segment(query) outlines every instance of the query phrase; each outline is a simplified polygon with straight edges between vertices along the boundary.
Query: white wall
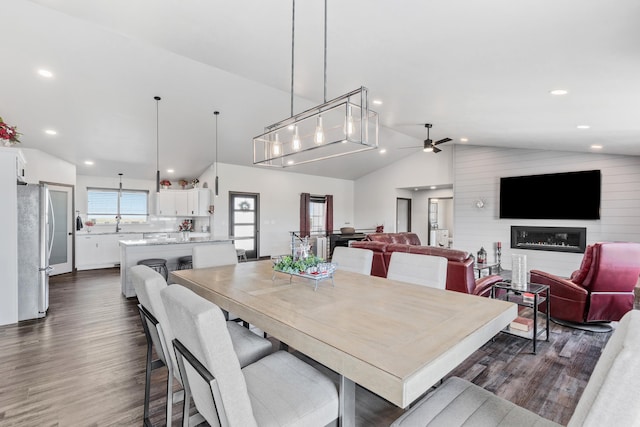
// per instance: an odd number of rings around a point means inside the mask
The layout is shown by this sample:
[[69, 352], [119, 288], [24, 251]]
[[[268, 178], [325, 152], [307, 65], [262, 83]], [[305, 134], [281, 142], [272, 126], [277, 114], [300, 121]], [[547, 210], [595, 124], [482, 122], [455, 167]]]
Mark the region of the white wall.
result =
[[[246, 167], [219, 163], [219, 196], [212, 199], [215, 209], [212, 221], [212, 231], [215, 236], [229, 236], [228, 192], [260, 193], [260, 237], [259, 256], [289, 253], [290, 237], [289, 231], [299, 231], [299, 206], [300, 194], [304, 192], [316, 195], [332, 194], [334, 198], [334, 230], [346, 225], [360, 227], [360, 224], [354, 223], [354, 181], [293, 173], [281, 170], [255, 167]], [[214, 167], [210, 167], [199, 179], [201, 184], [206, 183], [213, 192], [215, 179]]]
[[[358, 228], [373, 228], [377, 225], [385, 225], [385, 232], [394, 232], [396, 220], [396, 197], [403, 197], [414, 198], [413, 188], [421, 187], [429, 185], [444, 186], [453, 184], [452, 163], [453, 159], [451, 147], [444, 147], [442, 152], [437, 154], [429, 153], [424, 153], [420, 150], [384, 168], [360, 178], [355, 181], [355, 221]], [[425, 235], [419, 234], [421, 241], [427, 242], [426, 228], [425, 231], [415, 230]], [[412, 229], [417, 223], [413, 220]], [[413, 205], [414, 213], [417, 208]]]
[[75, 185], [76, 181], [76, 166], [70, 163], [36, 149], [22, 149], [27, 162], [26, 167], [25, 179], [29, 183], [49, 182], [58, 184]]
[[[516, 225], [587, 227], [587, 244], [602, 241], [627, 241], [640, 242], [640, 157], [597, 154], [466, 146], [457, 145], [455, 154], [454, 217], [456, 233], [455, 248], [476, 253], [482, 245], [487, 251], [490, 262], [494, 259], [496, 241], [502, 241], [503, 265], [510, 269], [510, 255], [514, 253], [527, 254], [528, 269], [540, 269], [556, 274], [566, 276], [578, 268], [584, 254], [510, 249], [510, 226]], [[521, 220], [499, 219], [499, 187], [500, 177], [588, 170], [601, 169], [602, 177], [601, 220]], [[483, 209], [475, 208], [473, 201], [481, 197], [487, 202]], [[535, 203], [545, 203], [541, 200]]]

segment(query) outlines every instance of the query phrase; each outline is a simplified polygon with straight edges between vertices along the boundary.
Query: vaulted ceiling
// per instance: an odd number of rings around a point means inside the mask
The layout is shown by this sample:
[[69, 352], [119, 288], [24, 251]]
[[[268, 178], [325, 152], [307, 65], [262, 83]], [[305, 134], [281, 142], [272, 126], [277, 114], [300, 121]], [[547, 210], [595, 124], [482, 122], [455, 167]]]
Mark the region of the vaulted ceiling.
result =
[[[219, 110], [218, 162], [252, 166], [252, 140], [265, 126], [290, 116], [292, 0], [197, 1], [193, 0], [3, 0], [0, 30], [0, 117], [20, 129], [23, 147], [37, 148], [77, 165], [80, 174], [153, 178], [158, 155], [163, 178], [196, 177], [214, 161], [215, 110]], [[433, 123], [431, 139], [450, 137], [453, 141], [440, 146], [446, 151], [459, 144], [593, 152], [592, 144], [601, 146], [598, 152], [640, 156], [640, 2], [633, 0], [546, 0], [432, 1], [328, 0], [327, 77], [328, 99], [362, 86], [368, 87], [372, 98], [383, 102], [374, 109], [379, 113], [381, 128], [379, 150], [292, 168], [290, 171], [354, 179], [408, 155], [438, 155], [399, 147], [420, 145], [426, 137], [424, 123]], [[323, 102], [323, 49], [324, 1], [306, 0], [296, 2], [294, 113]], [[156, 95], [162, 96], [159, 106], [159, 150], [156, 154]], [[38, 69], [51, 70], [53, 78], [39, 77]], [[567, 95], [551, 95], [554, 89], [567, 89]], [[45, 129], [56, 129], [57, 135], [46, 135]]]

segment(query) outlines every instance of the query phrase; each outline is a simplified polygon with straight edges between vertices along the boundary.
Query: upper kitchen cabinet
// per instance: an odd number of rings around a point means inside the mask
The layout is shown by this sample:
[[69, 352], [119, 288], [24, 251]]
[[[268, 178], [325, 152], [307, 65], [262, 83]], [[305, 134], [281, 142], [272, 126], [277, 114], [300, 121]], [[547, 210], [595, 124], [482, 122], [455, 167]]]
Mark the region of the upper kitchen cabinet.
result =
[[208, 216], [209, 214], [208, 210], [210, 205], [211, 193], [209, 189], [195, 189], [189, 190], [188, 199], [188, 210], [190, 216]]
[[158, 197], [159, 215], [170, 216], [192, 216], [208, 216], [208, 206], [210, 202], [210, 191], [207, 189], [193, 189], [189, 190], [164, 190], [160, 192]]

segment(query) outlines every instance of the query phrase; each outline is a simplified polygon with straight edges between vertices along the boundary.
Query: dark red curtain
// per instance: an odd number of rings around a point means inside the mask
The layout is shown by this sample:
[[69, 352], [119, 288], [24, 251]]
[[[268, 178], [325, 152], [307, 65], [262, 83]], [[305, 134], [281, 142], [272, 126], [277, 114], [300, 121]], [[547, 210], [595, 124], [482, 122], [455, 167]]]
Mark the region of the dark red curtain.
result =
[[309, 211], [310, 201], [310, 193], [301, 193], [300, 198], [300, 236], [301, 238], [305, 237], [310, 236], [310, 215]]
[[325, 228], [327, 236], [332, 234], [333, 228], [333, 195], [325, 195]]

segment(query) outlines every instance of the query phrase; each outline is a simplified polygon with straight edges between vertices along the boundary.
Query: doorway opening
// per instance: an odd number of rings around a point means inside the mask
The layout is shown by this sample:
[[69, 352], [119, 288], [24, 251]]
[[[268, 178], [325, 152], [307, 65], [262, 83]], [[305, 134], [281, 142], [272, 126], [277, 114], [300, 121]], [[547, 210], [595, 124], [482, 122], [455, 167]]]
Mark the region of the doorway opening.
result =
[[55, 220], [53, 234], [53, 244], [51, 249], [50, 262], [50, 266], [54, 268], [49, 275], [56, 275], [70, 272], [73, 270], [74, 230], [74, 199], [73, 195], [74, 191], [74, 187], [69, 185], [48, 183], [44, 182], [48, 186]]
[[453, 197], [438, 197], [436, 198], [429, 198], [428, 203], [428, 223], [429, 237], [428, 245], [433, 246], [447, 248], [451, 247], [453, 220]]
[[411, 206], [412, 200], [409, 198], [397, 198], [396, 209], [396, 232], [411, 232]]

